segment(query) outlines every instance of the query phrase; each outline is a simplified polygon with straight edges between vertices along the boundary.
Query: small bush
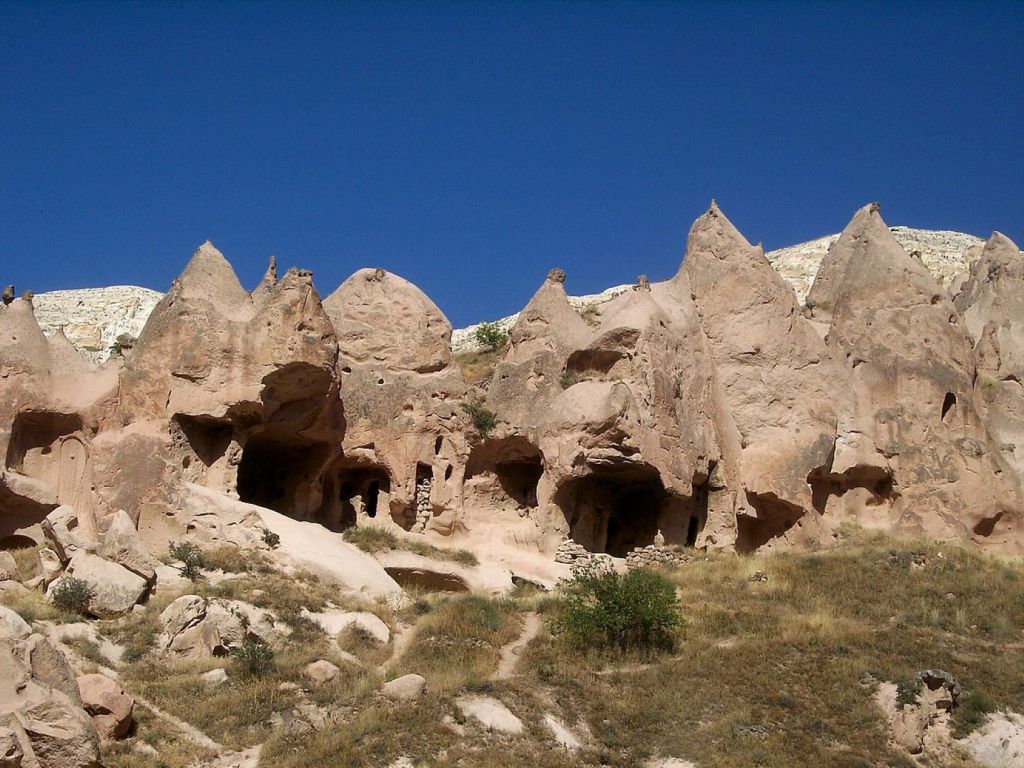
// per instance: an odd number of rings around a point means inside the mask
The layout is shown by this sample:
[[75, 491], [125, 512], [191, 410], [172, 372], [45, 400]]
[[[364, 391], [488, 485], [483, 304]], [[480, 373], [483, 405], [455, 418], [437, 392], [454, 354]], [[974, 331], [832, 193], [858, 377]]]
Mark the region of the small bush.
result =
[[459, 549], [454, 552], [451, 558], [453, 561], [462, 565], [473, 567], [479, 565], [479, 561], [476, 555], [471, 551], [463, 549]]
[[395, 535], [389, 531], [375, 526], [352, 526], [344, 531], [342, 535], [345, 540], [366, 552], [371, 553], [387, 550], [395, 550], [398, 546], [398, 541]]
[[200, 578], [202, 569], [206, 566], [206, 559], [202, 551], [194, 543], [184, 541], [182, 542], [173, 542], [169, 544], [169, 554], [173, 559], [182, 563], [179, 569], [183, 576], [193, 581]]
[[94, 591], [90, 585], [83, 580], [68, 576], [63, 576], [54, 587], [52, 597], [54, 603], [59, 609], [87, 616], [90, 602], [94, 595]]
[[673, 631], [685, 624], [678, 610], [678, 601], [673, 584], [666, 577], [642, 567], [619, 575], [608, 562], [591, 559], [573, 567], [571, 579], [563, 583], [564, 598], [561, 611], [554, 621], [554, 628], [576, 646], [602, 646], [616, 648], [623, 652], [633, 649], [646, 651], [671, 649], [674, 644]]
[[560, 385], [563, 390], [567, 389], [582, 380], [578, 371], [572, 370], [564, 370], [560, 377]]
[[954, 722], [954, 737], [961, 740], [982, 725], [987, 715], [997, 709], [995, 703], [984, 694], [977, 692], [970, 692], [965, 696], [960, 697], [959, 705], [955, 711]]
[[274, 653], [268, 644], [261, 639], [249, 633], [249, 620], [242, 614], [240, 618], [243, 631], [243, 638], [238, 645], [231, 647], [230, 654], [246, 675], [260, 677], [274, 668]]
[[494, 351], [505, 345], [508, 339], [508, 334], [499, 328], [496, 323], [481, 323], [477, 328], [475, 334], [476, 339], [482, 348], [489, 351]]
[[262, 540], [272, 549], [276, 549], [280, 544], [280, 536], [274, 532], [267, 528], [263, 528], [262, 535]]
[[469, 415], [474, 426], [481, 437], [487, 437], [492, 430], [497, 426], [498, 422], [497, 416], [480, 402], [473, 403], [464, 403], [461, 408]]

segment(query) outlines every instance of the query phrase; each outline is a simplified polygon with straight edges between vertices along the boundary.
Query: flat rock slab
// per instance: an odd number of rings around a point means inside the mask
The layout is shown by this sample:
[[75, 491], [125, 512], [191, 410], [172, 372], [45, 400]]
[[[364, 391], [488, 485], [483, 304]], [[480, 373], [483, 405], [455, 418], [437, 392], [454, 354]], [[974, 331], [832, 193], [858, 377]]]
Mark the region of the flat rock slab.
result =
[[523, 723], [500, 701], [492, 697], [471, 695], [459, 697], [456, 701], [456, 705], [466, 717], [471, 717], [477, 720], [490, 730], [511, 734], [520, 734], [523, 730]]
[[334, 636], [347, 629], [354, 627], [366, 633], [377, 642], [383, 645], [389, 642], [392, 634], [386, 623], [374, 614], [369, 612], [361, 612], [345, 611], [339, 609], [315, 613], [303, 610], [303, 616], [315, 622], [323, 628], [329, 635]]

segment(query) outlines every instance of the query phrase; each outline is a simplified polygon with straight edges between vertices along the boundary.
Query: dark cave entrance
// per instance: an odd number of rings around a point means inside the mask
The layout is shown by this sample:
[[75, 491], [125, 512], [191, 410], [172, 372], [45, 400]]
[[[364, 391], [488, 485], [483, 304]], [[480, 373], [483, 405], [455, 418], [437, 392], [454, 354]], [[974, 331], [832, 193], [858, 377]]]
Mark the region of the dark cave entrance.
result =
[[[234, 431], [233, 425], [228, 421], [205, 417], [195, 417], [177, 413], [172, 419], [173, 423], [177, 425], [192, 451], [206, 467], [210, 467], [225, 454], [231, 442]], [[188, 456], [183, 460], [187, 462]]]
[[512, 436], [495, 440], [489, 440], [474, 449], [467, 464], [465, 479], [471, 486], [479, 486], [480, 490], [506, 499], [512, 506], [522, 509], [534, 509], [538, 506], [537, 491], [538, 484], [543, 472], [543, 459], [539, 449], [523, 437]]
[[605, 553], [617, 557], [623, 557], [633, 549], [654, 543], [663, 509], [671, 500], [656, 470], [646, 466], [637, 468], [603, 469], [590, 475], [572, 480], [559, 489], [554, 500], [566, 517], [572, 539], [590, 551]]
[[356, 525], [360, 518], [373, 520], [390, 513], [390, 494], [391, 484], [389, 472], [383, 466], [369, 463], [359, 463], [343, 458], [334, 464], [324, 476], [324, 499], [316, 520], [332, 531], [341, 531]]
[[319, 482], [324, 465], [331, 453], [328, 444], [312, 441], [292, 433], [262, 432], [251, 436], [246, 441], [238, 471], [237, 486], [239, 497], [242, 501], [269, 508], [296, 519], [306, 519], [320, 506], [321, 496]]

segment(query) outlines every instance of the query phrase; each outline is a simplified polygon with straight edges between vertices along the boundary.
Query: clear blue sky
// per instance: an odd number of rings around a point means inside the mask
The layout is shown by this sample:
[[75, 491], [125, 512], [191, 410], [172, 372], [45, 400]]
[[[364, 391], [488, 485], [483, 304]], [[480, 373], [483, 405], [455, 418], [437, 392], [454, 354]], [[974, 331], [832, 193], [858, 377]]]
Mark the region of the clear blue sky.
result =
[[987, 234], [995, 228], [1024, 243], [1024, 2], [1000, 3], [396, 3], [14, 3], [0, 2], [0, 282], [37, 290], [129, 283], [165, 290], [199, 243], [210, 237], [250, 288], [274, 252], [282, 265], [309, 267], [323, 296], [360, 266], [383, 266], [421, 285], [457, 326], [517, 311], [553, 265], [567, 269], [571, 293], [593, 292], [644, 273], [659, 279], [673, 274], [683, 254], [687, 229], [713, 196], [748, 238], [771, 249], [839, 230], [859, 205], [878, 199], [888, 223]]

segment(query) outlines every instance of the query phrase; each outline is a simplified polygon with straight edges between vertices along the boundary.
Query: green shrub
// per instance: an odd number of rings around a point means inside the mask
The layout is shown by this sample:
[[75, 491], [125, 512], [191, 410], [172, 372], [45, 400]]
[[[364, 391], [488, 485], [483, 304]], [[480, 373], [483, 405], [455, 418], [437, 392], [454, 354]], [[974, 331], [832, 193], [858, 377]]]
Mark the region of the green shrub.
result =
[[274, 652], [267, 643], [249, 632], [250, 622], [244, 614], [239, 616], [243, 632], [243, 637], [240, 643], [230, 648], [230, 654], [245, 674], [258, 677], [263, 675], [271, 670], [274, 664]]
[[267, 528], [263, 528], [262, 535], [262, 540], [272, 549], [276, 549], [280, 544], [280, 536], [274, 532]]
[[57, 607], [63, 610], [83, 615], [88, 615], [90, 601], [94, 595], [94, 591], [90, 585], [83, 580], [68, 576], [62, 576], [54, 587], [52, 594], [52, 600]]
[[173, 542], [169, 544], [169, 554], [173, 559], [182, 563], [179, 569], [183, 576], [193, 581], [200, 578], [202, 569], [206, 566], [206, 559], [202, 551], [194, 543], [184, 541], [182, 542]]
[[476, 340], [485, 350], [494, 351], [505, 345], [508, 339], [508, 334], [499, 328], [496, 323], [481, 323], [477, 328], [475, 334]]
[[578, 371], [572, 370], [564, 370], [560, 377], [560, 385], [563, 390], [567, 389], [582, 380], [582, 379]]
[[470, 417], [473, 425], [481, 436], [486, 437], [497, 426], [498, 420], [497, 415], [488, 409], [480, 402], [473, 403], [463, 403], [462, 408]]
[[389, 531], [372, 525], [365, 526], [353, 526], [345, 530], [342, 535], [345, 540], [366, 552], [371, 553], [386, 550], [395, 550], [398, 546], [398, 541], [395, 535]]
[[573, 645], [617, 648], [624, 652], [634, 648], [645, 651], [672, 649], [674, 643], [673, 632], [685, 623], [679, 613], [678, 601], [673, 584], [664, 576], [645, 568], [631, 570], [624, 574], [617, 573], [607, 561], [591, 559], [573, 567], [571, 578], [561, 585], [564, 596], [560, 612], [554, 621], [554, 628]]
[[465, 566], [469, 566], [474, 567], [480, 564], [476, 555], [471, 551], [463, 549], [457, 549], [452, 555], [451, 559], [455, 562]]

